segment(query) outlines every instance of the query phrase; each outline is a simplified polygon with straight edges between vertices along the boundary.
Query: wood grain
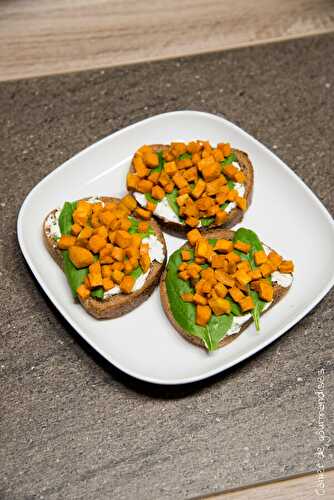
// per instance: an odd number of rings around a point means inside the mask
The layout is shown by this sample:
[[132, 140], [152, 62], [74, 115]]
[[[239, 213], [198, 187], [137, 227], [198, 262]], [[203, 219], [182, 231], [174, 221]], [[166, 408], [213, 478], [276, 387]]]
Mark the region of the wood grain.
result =
[[289, 479], [242, 489], [228, 492], [221, 494], [204, 497], [208, 500], [313, 500], [316, 498], [321, 498], [325, 500], [329, 500], [334, 498], [334, 469], [324, 472], [324, 487], [320, 486], [318, 474], [309, 474]]
[[330, 0], [260, 0], [253, 2], [246, 0], [185, 0], [181, 2], [177, 0], [154, 0], [150, 2], [143, 0], [72, 0], [42, 0], [3, 0], [0, 4], [0, 80], [5, 80], [124, 64], [211, 51], [332, 31], [334, 27], [334, 3]]

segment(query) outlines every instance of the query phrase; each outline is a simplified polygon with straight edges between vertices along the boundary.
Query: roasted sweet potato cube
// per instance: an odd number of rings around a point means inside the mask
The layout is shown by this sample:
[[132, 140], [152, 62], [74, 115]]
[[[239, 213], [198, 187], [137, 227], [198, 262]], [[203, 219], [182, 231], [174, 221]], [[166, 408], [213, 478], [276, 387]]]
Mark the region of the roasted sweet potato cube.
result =
[[100, 274], [95, 274], [89, 273], [88, 276], [89, 281], [92, 288], [93, 288], [97, 287], [102, 286], [102, 275]]
[[168, 183], [165, 187], [165, 192], [168, 193], [172, 193], [174, 189], [174, 184], [175, 183], [172, 182]]
[[122, 230], [118, 230], [116, 231], [115, 240], [115, 244], [119, 246], [119, 247], [123, 249], [128, 247], [131, 245], [132, 241], [132, 235], [127, 232], [127, 231]]
[[219, 149], [218, 148], [213, 150], [213, 155], [215, 159], [217, 162], [221, 162], [224, 158], [224, 156], [223, 152]]
[[199, 199], [204, 192], [206, 188], [206, 184], [203, 179], [198, 179], [197, 183], [196, 184], [191, 193], [192, 197], [196, 199]]
[[267, 262], [261, 265], [259, 269], [260, 269], [261, 273], [264, 278], [269, 277], [273, 271], [273, 269], [270, 264], [268, 260]]
[[193, 297], [193, 302], [196, 304], [202, 305], [206, 305], [208, 301], [207, 300], [204, 296], [198, 293], [195, 293]]
[[108, 228], [107, 230], [106, 226], [102, 225], [97, 228], [94, 229], [93, 233], [94, 235], [98, 235], [103, 238], [106, 239], [107, 239], [108, 235]]
[[228, 217], [228, 215], [225, 211], [221, 210], [217, 212], [215, 218], [215, 224], [217, 225], [221, 225], [225, 223]]
[[203, 269], [201, 271], [201, 277], [206, 280], [211, 280], [211, 281], [215, 280], [215, 275], [214, 271], [211, 267], [207, 267], [209, 268]]
[[149, 212], [154, 212], [156, 208], [156, 204], [154, 202], [148, 201], [147, 200], [146, 206], [146, 210], [151, 211]]
[[160, 174], [160, 172], [158, 172], [152, 171], [147, 178], [150, 181], [154, 184], [157, 184], [159, 180]]
[[143, 219], [147, 220], [151, 218], [151, 212], [145, 209], [138, 207], [135, 211], [137, 215]]
[[162, 200], [164, 198], [165, 194], [165, 192], [163, 188], [157, 185], [153, 187], [151, 193], [154, 198], [158, 200]]
[[146, 166], [147, 166], [150, 168], [154, 168], [158, 166], [159, 164], [159, 158], [156, 152], [148, 152], [143, 154], [143, 160]]
[[71, 246], [75, 245], [76, 241], [76, 237], [71, 235], [62, 235], [58, 241], [57, 244], [58, 248], [62, 250], [66, 250], [70, 248]]
[[223, 146], [223, 152], [225, 157], [227, 157], [232, 153], [232, 149], [230, 144], [229, 143], [225, 143]]
[[222, 283], [226, 286], [230, 288], [235, 286], [235, 281], [232, 277], [222, 270], [221, 269], [217, 269], [216, 271], [215, 269], [215, 277], [217, 280], [217, 281]]
[[130, 228], [132, 224], [130, 220], [127, 218], [122, 218], [121, 220], [120, 229], [126, 231], [128, 231]]
[[205, 181], [208, 182], [212, 181], [218, 178], [221, 174], [221, 168], [219, 164], [220, 163], [214, 162], [213, 163], [201, 169], [202, 173], [202, 174]]
[[187, 233], [187, 238], [191, 246], [195, 246], [198, 240], [202, 238], [200, 231], [197, 229], [193, 229]]
[[123, 271], [124, 269], [124, 262], [120, 262], [116, 261], [111, 264], [111, 267], [113, 271], [116, 270]]
[[178, 276], [179, 278], [185, 281], [188, 281], [190, 277], [188, 272], [185, 270], [180, 272], [179, 271]]
[[177, 203], [179, 207], [180, 207], [186, 204], [189, 199], [189, 195], [188, 194], [184, 194], [182, 195], [177, 197], [176, 200]]
[[282, 260], [282, 258], [276, 251], [272, 250], [271, 250], [268, 255], [268, 259], [270, 260], [270, 263], [276, 267], [277, 267], [281, 264]]
[[239, 240], [234, 243], [234, 247], [235, 249], [240, 251], [246, 254], [248, 253], [251, 247], [251, 245], [247, 243], [243, 242]]
[[194, 263], [189, 263], [187, 267], [187, 271], [190, 277], [190, 278], [194, 278], [194, 279], [199, 277], [199, 274], [201, 270], [201, 268], [198, 264]]
[[107, 244], [104, 248], [100, 250], [99, 257], [101, 264], [111, 264], [113, 261], [113, 257], [111, 256], [113, 248], [113, 245], [111, 244]]
[[101, 236], [97, 234], [95, 234], [91, 236], [88, 242], [88, 248], [94, 253], [98, 253], [107, 243], [106, 238], [104, 238]]
[[123, 293], [127, 294], [131, 293], [132, 290], [135, 282], [135, 278], [134, 277], [130, 275], [125, 275], [120, 284], [120, 288]]
[[141, 245], [141, 238], [139, 234], [132, 234], [132, 242], [131, 246], [135, 248], [139, 248]]
[[236, 264], [240, 262], [241, 260], [240, 256], [236, 253], [233, 251], [226, 254], [226, 259], [227, 257], [228, 262], [232, 263], [236, 263]]
[[229, 191], [227, 195], [227, 201], [232, 202], [234, 202], [235, 201], [237, 196], [238, 196], [238, 192], [234, 189], [233, 189], [229, 190]]
[[102, 265], [101, 268], [101, 273], [103, 278], [110, 278], [112, 273], [112, 269], [110, 265]]
[[201, 237], [196, 243], [195, 254], [196, 256], [203, 257], [207, 258], [209, 253], [210, 247], [209, 243], [207, 239]]
[[138, 258], [139, 256], [139, 247], [134, 246], [132, 242], [131, 246], [126, 248], [125, 250], [125, 254], [129, 259], [135, 257], [133, 258]]
[[188, 250], [184, 249], [186, 250], [181, 250], [181, 257], [183, 261], [187, 261], [191, 260], [192, 256], [192, 253]]
[[238, 183], [244, 183], [246, 179], [245, 174], [243, 172], [239, 171], [235, 173], [234, 180]]
[[191, 167], [184, 172], [184, 177], [188, 182], [192, 182], [197, 181], [198, 177], [198, 172], [196, 167]]
[[190, 168], [193, 164], [191, 158], [184, 158], [186, 159], [178, 160], [177, 163], [177, 168], [180, 169], [185, 169]]
[[223, 298], [227, 295], [228, 291], [228, 290], [222, 282], [218, 283], [214, 286], [214, 289], [216, 293], [219, 297]]
[[206, 194], [209, 196], [213, 196], [217, 194], [220, 190], [222, 186], [221, 177], [218, 178], [210, 182], [207, 182], [206, 189]]
[[211, 291], [214, 285], [214, 284], [213, 280], [207, 280], [205, 279], [203, 284], [202, 285], [201, 289], [201, 293], [209, 294]]
[[246, 211], [247, 207], [247, 199], [244, 197], [236, 196], [235, 199], [236, 204], [242, 211]]
[[238, 283], [239, 283], [242, 285], [247, 285], [251, 280], [250, 274], [241, 269], [242, 270], [237, 270], [236, 274], [235, 272], [235, 277]]
[[283, 273], [292, 273], [294, 270], [294, 265], [292, 260], [283, 260], [279, 266], [279, 271]]
[[237, 167], [232, 164], [228, 164], [223, 167], [223, 171], [224, 175], [228, 177], [229, 178], [234, 180], [235, 176], [235, 175], [238, 171]]
[[117, 269], [114, 269], [111, 276], [114, 282], [118, 284], [120, 284], [123, 279], [124, 275], [125, 274], [121, 271]]
[[135, 198], [130, 194], [128, 194], [124, 196], [121, 201], [130, 211], [132, 211], [136, 208], [137, 204], [137, 202]]
[[[251, 267], [248, 261], [244, 260], [242, 260], [242, 261], [238, 263], [236, 267], [237, 267], [238, 270], [242, 270], [241, 269], [249, 273], [251, 271]], [[233, 272], [235, 272], [234, 270]]]
[[177, 172], [172, 178], [176, 186], [180, 189], [184, 187], [188, 186], [188, 182], [187, 181], [182, 175], [180, 172]]
[[219, 316], [223, 314], [229, 314], [231, 311], [231, 305], [229, 301], [223, 298], [219, 297], [215, 298], [213, 298], [209, 300], [209, 305], [216, 316]]
[[265, 300], [263, 301], [271, 302], [273, 299], [273, 295], [274, 291], [272, 285], [266, 281], [264, 280], [260, 280], [258, 291], [260, 299]]
[[76, 291], [78, 296], [83, 300], [87, 299], [90, 295], [90, 290], [83, 284], [81, 284], [77, 289]]
[[205, 305], [197, 305], [196, 308], [196, 323], [201, 326], [205, 326], [209, 321], [212, 315], [210, 306]]
[[240, 307], [243, 313], [244, 312], [249, 311], [253, 309], [254, 309], [255, 306], [253, 300], [251, 296], [247, 296], [239, 302]]
[[110, 230], [113, 231], [117, 231], [115, 230], [120, 229], [121, 225], [121, 219], [115, 218], [111, 223], [109, 227]]
[[103, 278], [102, 281], [102, 285], [105, 291], [107, 291], [115, 287], [115, 283], [108, 277], [109, 278]]
[[123, 262], [124, 261], [125, 253], [123, 248], [120, 248], [115, 246], [112, 251], [111, 255], [114, 259], [115, 260], [119, 262]]
[[100, 222], [104, 225], [108, 227], [109, 227], [111, 223], [115, 218], [115, 216], [111, 211], [107, 210], [102, 210], [104, 211], [100, 211], [99, 216]]
[[193, 302], [194, 295], [191, 293], [184, 293], [182, 294], [181, 295], [181, 299], [186, 302]]
[[148, 253], [143, 253], [145, 254], [140, 255], [139, 260], [140, 265], [144, 273], [148, 271], [150, 267], [151, 263], [150, 257]]
[[90, 274], [94, 274], [98, 275], [101, 274], [101, 266], [99, 261], [97, 261], [95, 262], [89, 266], [89, 272]]
[[76, 208], [73, 212], [72, 217], [74, 222], [83, 226], [87, 223], [88, 219], [92, 212], [92, 205], [86, 201], [84, 200], [80, 200], [77, 204]]
[[233, 287], [229, 289], [229, 293], [233, 300], [238, 303], [245, 297], [244, 293], [238, 288], [237, 287]]
[[225, 262], [225, 256], [223, 255], [213, 255], [212, 258], [211, 264], [213, 268], [224, 268]]
[[133, 165], [137, 175], [141, 178], [145, 177], [149, 174], [149, 170], [146, 166], [144, 162], [142, 157], [136, 155], [133, 160]]
[[170, 161], [172, 162], [165, 162], [164, 167], [165, 171], [168, 175], [172, 177], [177, 171], [177, 169], [175, 161]]
[[153, 187], [153, 182], [150, 181], [146, 179], [140, 179], [137, 185], [137, 190], [142, 193], [151, 193], [151, 191]]
[[92, 254], [88, 249], [78, 246], [71, 246], [68, 251], [69, 251], [69, 257], [71, 261], [74, 265], [76, 267], [79, 269], [86, 267], [87, 267], [94, 262], [94, 258]]
[[251, 280], [257, 280], [261, 278], [262, 277], [262, 273], [261, 273], [260, 269], [256, 268], [258, 269], [251, 270], [249, 273], [251, 277]]
[[188, 263], [186, 262], [182, 262], [178, 267], [178, 271], [183, 271], [187, 269], [188, 265]]
[[267, 262], [267, 257], [266, 253], [262, 250], [254, 252], [254, 259], [257, 266], [259, 266], [264, 263]]
[[199, 219], [196, 217], [190, 216], [192, 217], [187, 217], [185, 220], [185, 224], [191, 227], [197, 227], [199, 223]]
[[80, 232], [82, 228], [83, 227], [79, 224], [75, 223], [76, 224], [72, 224], [71, 229], [71, 233], [75, 236], [77, 236]]
[[237, 268], [237, 264], [235, 262], [231, 262], [225, 261], [229, 264], [227, 264], [227, 268], [225, 269], [228, 273], [229, 274], [234, 274], [236, 272]]
[[137, 155], [143, 158], [144, 154], [153, 152], [153, 150], [151, 146], [149, 145], [143, 145], [136, 151], [136, 155]]
[[224, 254], [231, 252], [233, 249], [233, 242], [229, 240], [223, 239], [218, 239], [214, 247], [214, 250], [219, 253], [226, 253]]

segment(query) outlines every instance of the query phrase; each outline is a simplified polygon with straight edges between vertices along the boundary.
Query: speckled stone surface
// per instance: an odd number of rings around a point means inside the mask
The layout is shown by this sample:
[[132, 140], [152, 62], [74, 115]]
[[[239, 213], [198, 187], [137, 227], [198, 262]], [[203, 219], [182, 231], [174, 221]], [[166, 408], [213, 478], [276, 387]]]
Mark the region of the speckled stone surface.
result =
[[[61, 317], [38, 286], [23, 259], [16, 239], [16, 217], [23, 199], [38, 181], [73, 154], [111, 132], [156, 113], [179, 109], [197, 109], [223, 115], [248, 131], [272, 149], [298, 173], [333, 214], [334, 210], [334, 178], [333, 159], [334, 137], [334, 66], [331, 62], [334, 49], [334, 35], [284, 43], [114, 69], [0, 84], [1, 228], [1, 334], [0, 357], [1, 395], [0, 498], [5, 499], [181, 499], [316, 469], [318, 440], [317, 371], [325, 369], [327, 433], [333, 435], [333, 299], [332, 292], [301, 322], [268, 348], [235, 368], [204, 382], [177, 388], [152, 386], [132, 379], [109, 365], [89, 348]], [[325, 467], [334, 466], [331, 444], [326, 450]]]

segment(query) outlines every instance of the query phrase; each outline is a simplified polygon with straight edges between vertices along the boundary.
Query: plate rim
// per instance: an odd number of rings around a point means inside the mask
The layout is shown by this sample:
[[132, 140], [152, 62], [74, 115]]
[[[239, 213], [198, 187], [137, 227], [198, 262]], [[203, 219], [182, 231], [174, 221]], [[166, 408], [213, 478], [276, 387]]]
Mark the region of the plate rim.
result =
[[334, 235], [334, 221], [328, 210], [307, 184], [282, 160], [265, 145], [240, 127], [224, 117], [211, 113], [186, 109], [157, 114], [134, 123], [116, 131], [91, 144], [68, 159], [40, 180], [27, 194], [20, 208], [17, 219], [17, 237], [21, 251], [31, 271], [41, 287], [53, 304], [66, 320], [83, 339], [107, 361], [128, 375], [145, 382], [161, 385], [179, 385], [192, 383], [207, 379], [217, 374], [225, 371], [257, 353], [272, 343], [289, 330], [311, 311], [325, 296], [334, 285], [334, 267], [332, 275], [327, 284], [315, 298], [297, 315], [283, 327], [278, 330], [270, 339], [265, 339], [257, 345], [235, 359], [226, 363], [223, 367], [216, 367], [203, 374], [169, 380], [161, 378], [143, 375], [115, 360], [107, 354], [83, 332], [79, 324], [63, 308], [51, 291], [33, 263], [24, 242], [22, 221], [26, 207], [35, 193], [44, 183], [55, 175], [61, 170], [68, 168], [68, 163], [78, 158], [89, 150], [102, 144], [112, 137], [120, 135], [146, 122], [153, 121], [162, 117], [188, 114], [210, 118], [224, 123], [255, 143], [259, 147], [269, 154], [271, 158], [279, 161], [281, 167], [311, 196], [331, 227]]

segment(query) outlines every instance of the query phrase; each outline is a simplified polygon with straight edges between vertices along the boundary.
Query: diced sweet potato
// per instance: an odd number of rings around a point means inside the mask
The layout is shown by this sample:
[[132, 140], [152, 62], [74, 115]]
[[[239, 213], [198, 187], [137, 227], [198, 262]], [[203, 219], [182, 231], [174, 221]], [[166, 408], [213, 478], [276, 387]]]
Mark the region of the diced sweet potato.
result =
[[179, 278], [185, 281], [188, 281], [190, 277], [188, 272], [185, 270], [180, 272], [179, 271], [178, 276]]
[[245, 296], [243, 292], [238, 288], [237, 287], [233, 287], [229, 289], [229, 293], [232, 298], [235, 302], [240, 302]]
[[136, 208], [137, 204], [137, 202], [135, 198], [130, 194], [128, 194], [124, 196], [121, 201], [130, 211], [132, 211]]
[[142, 208], [138, 207], [135, 211], [137, 215], [143, 219], [147, 220], [151, 218], [151, 212]]
[[102, 279], [102, 285], [105, 291], [107, 291], [113, 288], [114, 288], [115, 284], [109, 277], [107, 279], [107, 277]]
[[250, 274], [241, 269], [242, 270], [238, 270], [235, 274], [235, 277], [238, 283], [242, 285], [247, 285], [251, 280]]
[[182, 175], [180, 172], [177, 172], [172, 178], [176, 186], [180, 189], [184, 187], [188, 186], [188, 182], [187, 181]]
[[201, 326], [205, 326], [209, 321], [211, 317], [211, 309], [209, 306], [203, 305], [197, 305], [196, 308], [196, 323]]
[[198, 240], [202, 238], [200, 231], [197, 229], [193, 229], [187, 233], [187, 238], [191, 246], [195, 246]]
[[122, 292], [127, 294], [131, 293], [132, 290], [135, 282], [135, 278], [134, 277], [130, 275], [126, 275], [122, 280], [120, 284], [120, 288]]
[[153, 187], [153, 182], [150, 181], [146, 179], [140, 179], [137, 185], [137, 190], [142, 193], [151, 193], [151, 191]]
[[201, 237], [201, 238], [197, 240], [196, 244], [195, 253], [196, 256], [203, 257], [207, 258], [210, 245], [207, 239]]
[[217, 212], [215, 218], [215, 224], [217, 225], [221, 225], [225, 223], [228, 217], [228, 215], [225, 211], [221, 210]]
[[231, 311], [231, 305], [229, 301], [223, 298], [219, 297], [215, 298], [213, 298], [209, 300], [209, 305], [216, 316], [219, 316], [223, 314], [229, 314]]
[[113, 261], [112, 255], [113, 245], [109, 243], [105, 246], [105, 247], [100, 250], [99, 255], [99, 259], [102, 265], [103, 264], [111, 264]]
[[172, 182], [168, 183], [165, 187], [165, 192], [168, 193], [172, 193], [174, 189], [174, 184], [175, 183]]
[[216, 269], [218, 270], [215, 270], [215, 277], [217, 280], [217, 281], [222, 283], [226, 286], [230, 288], [235, 286], [235, 280], [225, 272], [220, 269]]
[[132, 235], [127, 232], [128, 231], [121, 230], [117, 230], [116, 232], [115, 239], [115, 243], [121, 248], [126, 248], [130, 246], [132, 242]]
[[132, 234], [132, 242], [131, 246], [135, 248], [139, 248], [141, 245], [141, 238], [139, 234]]
[[97, 234], [95, 234], [89, 238], [88, 247], [93, 253], [98, 253], [107, 243], [106, 239], [101, 236]]
[[115, 218], [115, 216], [111, 211], [107, 210], [103, 211], [102, 210], [99, 214], [99, 218], [101, 223], [106, 226], [109, 227], [111, 223]]
[[92, 236], [94, 229], [90, 227], [86, 226], [84, 227], [83, 227], [78, 236], [78, 240], [80, 241], [87, 240]]
[[186, 302], [193, 302], [193, 297], [194, 297], [192, 293], [185, 293], [181, 294], [181, 299]]
[[98, 235], [103, 238], [106, 239], [107, 239], [108, 235], [108, 230], [106, 226], [102, 225], [94, 229], [93, 233], [94, 235]]
[[88, 276], [91, 287], [94, 288], [102, 285], [102, 275], [98, 273], [89, 273]]
[[257, 280], [261, 278], [262, 276], [260, 269], [253, 269], [255, 270], [251, 270], [249, 273], [251, 277], [251, 280]]
[[191, 260], [192, 256], [191, 252], [188, 250], [181, 250], [181, 257], [183, 261], [187, 261]]
[[102, 265], [101, 268], [101, 273], [103, 278], [110, 278], [112, 273], [112, 269], [110, 265]]
[[165, 192], [163, 188], [157, 185], [152, 188], [152, 192], [151, 192], [153, 197], [158, 200], [162, 200], [164, 198], [165, 194]]
[[75, 236], [77, 236], [80, 232], [82, 228], [80, 224], [79, 224], [76, 223], [71, 226], [71, 233]]
[[187, 270], [189, 274], [190, 278], [198, 278], [202, 267], [195, 263], [191, 263], [187, 265]]
[[126, 231], [128, 231], [132, 224], [130, 220], [127, 218], [122, 218], [121, 220], [120, 229]]
[[259, 266], [264, 263], [267, 262], [267, 257], [266, 253], [262, 250], [258, 251], [257, 250], [254, 254], [254, 259], [257, 266]]
[[235, 249], [247, 254], [249, 251], [251, 247], [251, 245], [247, 243], [243, 242], [239, 240], [234, 243], [234, 247]]
[[66, 250], [70, 248], [71, 246], [75, 245], [76, 241], [76, 237], [71, 235], [62, 235], [58, 241], [57, 244], [58, 248], [62, 250]]
[[193, 198], [198, 199], [199, 199], [205, 190], [206, 188], [206, 184], [203, 179], [198, 179], [198, 180], [194, 188], [191, 193]]
[[135, 170], [137, 174], [140, 178], [146, 177], [149, 173], [149, 170], [144, 163], [142, 158], [139, 156], [135, 156], [133, 160], [133, 165]]
[[159, 164], [159, 158], [156, 152], [147, 152], [145, 154], [144, 152], [143, 159], [144, 163], [150, 168], [154, 168], [158, 166]]
[[139, 260], [140, 265], [144, 273], [148, 271], [150, 267], [151, 263], [150, 257], [148, 253], [147, 253], [140, 255]]
[[189, 227], [194, 227], [194, 228], [198, 226], [199, 220], [197, 217], [194, 217], [190, 216], [192, 217], [187, 217], [185, 220], [186, 225], [191, 226]]
[[69, 257], [71, 261], [74, 265], [76, 267], [79, 269], [86, 267], [93, 263], [94, 259], [93, 255], [88, 249], [81, 247], [77, 246], [73, 246], [69, 248]]
[[193, 297], [193, 302], [196, 304], [205, 305], [207, 304], [207, 300], [204, 296], [199, 294], [200, 293], [195, 293]]
[[234, 180], [235, 176], [238, 171], [237, 167], [232, 164], [226, 164], [223, 169], [224, 175], [228, 177], [229, 178]]
[[231, 263], [236, 263], [236, 264], [241, 261], [241, 259], [239, 255], [233, 251], [226, 254], [226, 259]]
[[270, 252], [268, 255], [268, 259], [270, 262], [270, 263], [274, 270], [277, 270], [282, 261], [282, 257], [276, 252], [274, 251], [270, 251]]
[[246, 211], [247, 207], [247, 202], [246, 198], [238, 196], [236, 196], [235, 199], [236, 204], [242, 211]]
[[176, 200], [177, 203], [179, 207], [180, 207], [186, 204], [186, 203], [189, 199], [189, 195], [188, 194], [184, 194], [182, 195], [177, 197]]
[[246, 178], [243, 172], [239, 171], [234, 175], [234, 180], [239, 183], [244, 183], [246, 179]]
[[240, 307], [243, 313], [244, 312], [249, 311], [253, 309], [254, 309], [255, 306], [253, 300], [251, 296], [247, 296], [239, 302]]
[[260, 269], [261, 273], [264, 278], [269, 277], [273, 271], [273, 270], [270, 264], [269, 265], [269, 261], [267, 261], [267, 262], [261, 265], [259, 269]]
[[164, 166], [165, 171], [168, 175], [172, 177], [177, 171], [177, 169], [175, 161], [170, 161], [172, 162], [166, 162]]
[[225, 256], [223, 255], [213, 255], [212, 259], [211, 264], [213, 268], [224, 268], [225, 260]]
[[128, 173], [127, 178], [127, 185], [128, 189], [131, 189], [136, 190], [137, 188], [138, 183], [140, 179], [137, 175], [132, 173]]
[[214, 289], [216, 293], [219, 297], [224, 298], [227, 294], [228, 290], [222, 282], [218, 283], [214, 286]]
[[260, 299], [265, 300], [263, 301], [271, 302], [273, 299], [273, 295], [274, 291], [272, 285], [266, 281], [262, 279], [259, 283], [258, 291]]
[[293, 261], [289, 260], [283, 260], [279, 266], [279, 271], [283, 273], [292, 273], [294, 270], [294, 266]]
[[188, 182], [192, 182], [197, 181], [198, 177], [198, 172], [196, 167], [191, 167], [184, 172], [184, 177]]
[[83, 226], [87, 223], [88, 218], [91, 214], [92, 212], [92, 208], [91, 204], [84, 200], [80, 200], [77, 204], [76, 208], [73, 212], [72, 217], [74, 222]]
[[220, 163], [215, 162], [211, 164], [202, 168], [202, 174], [205, 181], [208, 182], [212, 181], [218, 178], [221, 174], [221, 168], [219, 164]]
[[77, 289], [76, 291], [79, 297], [83, 300], [87, 299], [90, 295], [90, 290], [83, 284], [81, 284]]
[[233, 249], [233, 242], [229, 240], [223, 239], [218, 239], [214, 247], [214, 250], [219, 253], [226, 253], [224, 254], [231, 252]]
[[124, 262], [120, 262], [116, 261], [111, 264], [112, 271], [116, 270], [121, 271], [125, 270], [124, 269]]
[[112, 272], [112, 278], [115, 283], [120, 284], [124, 276], [124, 273], [122, 271], [115, 269]]
[[114, 247], [111, 254], [114, 259], [119, 262], [123, 262], [124, 260], [125, 255], [124, 250], [123, 248], [115, 247]]

